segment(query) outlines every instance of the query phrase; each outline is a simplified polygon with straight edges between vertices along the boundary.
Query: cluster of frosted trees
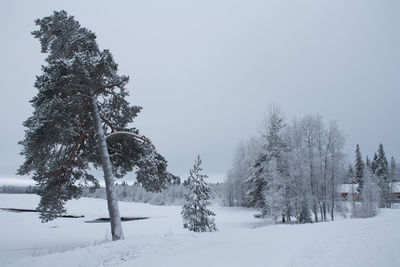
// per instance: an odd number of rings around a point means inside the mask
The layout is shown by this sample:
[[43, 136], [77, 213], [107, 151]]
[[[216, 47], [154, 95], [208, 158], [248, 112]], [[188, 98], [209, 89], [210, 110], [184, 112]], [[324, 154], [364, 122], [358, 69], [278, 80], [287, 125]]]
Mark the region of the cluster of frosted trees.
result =
[[226, 204], [233, 206], [253, 206], [260, 210], [258, 217], [269, 218], [275, 221], [281, 220], [285, 222], [291, 221], [306, 222], [334, 219], [334, 211], [337, 206], [335, 202], [336, 196], [335, 188], [337, 184], [343, 183], [344, 171], [344, 155], [342, 151], [344, 143], [344, 137], [335, 122], [325, 124], [320, 116], [307, 116], [301, 119], [294, 119], [290, 124], [285, 120], [282, 113], [276, 107], [270, 113], [265, 122], [265, 128], [260, 136], [254, 137], [239, 145], [234, 160], [233, 167], [229, 170], [225, 184], [226, 192]]

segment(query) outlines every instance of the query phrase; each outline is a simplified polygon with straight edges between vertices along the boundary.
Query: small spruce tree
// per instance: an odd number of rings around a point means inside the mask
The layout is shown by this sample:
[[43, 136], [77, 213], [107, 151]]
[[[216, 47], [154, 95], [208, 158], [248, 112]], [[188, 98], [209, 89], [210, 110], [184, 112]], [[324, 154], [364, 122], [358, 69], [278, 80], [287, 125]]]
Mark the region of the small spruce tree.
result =
[[188, 194], [185, 194], [186, 203], [183, 207], [181, 212], [183, 219], [183, 226], [191, 231], [198, 232], [209, 232], [216, 231], [216, 227], [213, 216], [216, 215], [206, 207], [210, 204], [211, 192], [211, 187], [209, 187], [205, 180], [208, 178], [207, 175], [201, 174], [202, 168], [200, 167], [201, 163], [200, 155], [198, 155], [196, 159], [193, 167], [190, 171], [190, 175], [188, 179], [188, 183], [185, 185], [188, 190]]

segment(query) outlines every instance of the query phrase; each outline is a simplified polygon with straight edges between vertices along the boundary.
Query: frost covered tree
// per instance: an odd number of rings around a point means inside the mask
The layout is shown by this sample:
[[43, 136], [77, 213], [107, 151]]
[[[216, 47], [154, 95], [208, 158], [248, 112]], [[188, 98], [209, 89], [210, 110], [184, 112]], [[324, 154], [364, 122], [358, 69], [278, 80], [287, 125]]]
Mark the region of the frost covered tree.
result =
[[286, 217], [290, 219], [290, 210], [289, 203], [285, 200], [289, 200], [288, 191], [289, 181], [288, 166], [285, 154], [287, 147], [282, 137], [281, 131], [286, 125], [282, 116], [278, 108], [275, 107], [270, 111], [266, 125], [267, 131], [264, 137], [266, 141], [264, 145], [264, 149], [258, 157], [253, 166], [253, 171], [251, 175], [248, 179], [248, 183], [254, 185], [249, 192], [253, 205], [260, 210], [259, 218], [270, 217], [275, 220], [281, 215], [284, 222]]
[[[342, 151], [345, 141], [345, 139], [342, 133], [339, 129], [337, 124], [335, 121], [331, 121], [329, 126], [326, 130], [325, 145], [325, 157], [324, 164], [326, 171], [327, 182], [325, 183], [326, 188], [324, 189], [326, 202], [327, 202], [327, 207], [330, 211], [331, 220], [334, 221], [334, 212], [336, 204], [335, 202], [336, 196], [336, 186], [339, 182], [338, 178], [342, 176], [344, 172], [343, 171], [344, 155]], [[324, 220], [326, 220], [326, 213], [324, 215]], [[324, 214], [327, 210], [324, 209]]]
[[356, 147], [355, 156], [355, 163], [354, 161], [355, 167], [355, 181], [358, 185], [357, 191], [360, 193], [361, 193], [363, 188], [364, 182], [364, 178], [365, 165], [361, 154], [359, 145], [357, 143]]
[[200, 155], [198, 155], [196, 159], [193, 167], [190, 171], [190, 175], [187, 180], [188, 182], [186, 186], [188, 191], [185, 197], [186, 202], [182, 208], [181, 212], [183, 220], [183, 226], [191, 231], [198, 232], [208, 232], [215, 231], [216, 227], [213, 216], [216, 215], [206, 207], [210, 204], [211, 194], [212, 192], [205, 179], [209, 178], [205, 175], [200, 173], [202, 171]]
[[318, 222], [318, 211], [321, 211], [321, 217], [323, 220], [323, 210], [322, 206], [323, 194], [322, 189], [324, 162], [322, 149], [323, 145], [323, 123], [321, 117], [319, 116], [308, 115], [301, 120], [302, 137], [304, 145], [303, 146], [303, 155], [305, 162], [307, 176], [305, 178], [309, 186], [310, 206], [314, 215], [314, 221]]
[[382, 143], [380, 143], [376, 154], [376, 158], [374, 157], [373, 165], [375, 170], [374, 174], [375, 174], [377, 178], [377, 182], [380, 188], [381, 192], [381, 207], [384, 208], [390, 208], [391, 206], [391, 196], [389, 170], [388, 162], [386, 157]]
[[291, 178], [291, 191], [289, 203], [291, 203], [292, 213], [296, 218], [298, 223], [308, 223], [312, 221], [310, 212], [311, 198], [309, 181], [307, 178], [307, 167], [305, 163], [305, 159], [303, 145], [304, 145], [301, 127], [299, 122], [296, 118], [291, 124], [287, 126], [285, 133], [285, 138], [287, 146], [290, 147], [289, 153], [287, 154], [288, 158], [288, 171]]
[[265, 167], [265, 180], [266, 184], [265, 188], [263, 192], [265, 201], [265, 205], [261, 209], [261, 217], [267, 217], [272, 218], [275, 222], [282, 218], [283, 223], [286, 220], [284, 216], [286, 215], [285, 210], [285, 177], [283, 177], [282, 173], [279, 169], [278, 162], [278, 158], [272, 157], [268, 162]]
[[98, 180], [89, 172], [91, 167], [103, 169], [113, 240], [123, 239], [119, 210], [114, 188], [114, 179], [119, 178], [135, 169], [137, 181], [147, 189], [153, 191], [159, 191], [174, 177], [166, 171], [167, 162], [155, 149], [148, 139], [139, 135], [138, 129], [130, 126], [142, 107], [130, 106], [126, 99], [128, 93], [125, 87], [130, 78], [117, 74], [118, 68], [109, 50], [99, 50], [95, 34], [81, 25], [64, 11], [60, 11], [34, 22], [40, 28], [32, 33], [40, 42], [42, 53], [46, 54], [46, 63], [42, 68], [42, 74], [37, 77], [34, 85], [39, 93], [30, 101], [34, 109], [33, 114], [23, 124], [26, 128], [24, 140], [19, 143], [23, 146], [21, 154], [26, 158], [18, 171], [20, 175], [33, 174], [33, 178], [37, 183], [38, 193], [41, 197], [38, 209], [41, 213], [42, 222], [52, 220], [65, 212], [64, 205], [67, 200], [80, 197], [83, 185], [99, 186]]
[[376, 183], [377, 176], [369, 170], [366, 170], [363, 177], [364, 181], [364, 186], [361, 192], [361, 201], [360, 205], [354, 205], [352, 215], [353, 217], [362, 218], [373, 217], [378, 213], [379, 209], [378, 203], [380, 202], [380, 190]]
[[[245, 190], [234, 190], [240, 183], [233, 183], [245, 174], [250, 175], [247, 180], [248, 196], [251, 205], [257, 208], [260, 212], [256, 217], [276, 219], [282, 215], [282, 221], [288, 221], [294, 218], [301, 223], [312, 221], [310, 216], [312, 211], [315, 223], [320, 220], [327, 221], [328, 211], [333, 221], [336, 208], [341, 208], [342, 204], [337, 198], [337, 185], [343, 182], [345, 175], [344, 161], [345, 157], [342, 151], [345, 139], [336, 122], [332, 121], [328, 125], [324, 124], [321, 117], [316, 115], [309, 115], [299, 120], [295, 119], [287, 125], [283, 121], [283, 117], [272, 109], [266, 124], [266, 129], [259, 138], [259, 145], [255, 147], [249, 146], [245, 149], [240, 145], [226, 182], [228, 200], [233, 196], [238, 200]], [[351, 167], [347, 178], [353, 176], [353, 168]], [[253, 159], [253, 165], [248, 163], [251, 158]], [[252, 153], [255, 157], [248, 157]]]

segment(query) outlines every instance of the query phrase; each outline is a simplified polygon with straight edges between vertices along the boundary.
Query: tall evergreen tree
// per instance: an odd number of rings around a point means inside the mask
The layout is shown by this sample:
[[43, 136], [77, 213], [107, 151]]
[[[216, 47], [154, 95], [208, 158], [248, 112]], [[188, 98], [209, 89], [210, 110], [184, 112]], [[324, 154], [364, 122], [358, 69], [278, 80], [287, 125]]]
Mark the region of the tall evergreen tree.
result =
[[271, 217], [276, 218], [278, 213], [290, 217], [290, 210], [289, 203], [284, 201], [289, 199], [289, 184], [287, 179], [289, 175], [287, 174], [288, 168], [284, 154], [287, 149], [286, 145], [281, 136], [281, 131], [285, 126], [283, 117], [277, 108], [269, 113], [267, 128], [267, 132], [265, 136], [266, 142], [263, 150], [253, 166], [253, 172], [247, 181], [253, 185], [251, 190], [249, 192], [253, 205], [260, 210], [261, 213], [256, 217]]
[[356, 148], [355, 157], [355, 181], [358, 185], [357, 191], [361, 193], [363, 188], [364, 182], [364, 178], [363, 180], [365, 167], [364, 162], [362, 159], [362, 155], [361, 154], [359, 145], [357, 144]]
[[378, 149], [377, 154], [377, 158], [375, 162], [375, 176], [376, 174], [378, 180], [378, 184], [380, 188], [382, 197], [381, 206], [381, 207], [385, 208], [389, 208], [391, 205], [391, 194], [390, 189], [389, 170], [388, 163], [384, 150], [382, 143], [380, 143]]
[[199, 154], [196, 159], [193, 167], [190, 171], [190, 175], [187, 180], [188, 184], [186, 185], [188, 192], [185, 196], [186, 202], [183, 207], [181, 213], [182, 215], [184, 228], [188, 229], [195, 232], [208, 232], [215, 231], [216, 227], [213, 216], [216, 215], [206, 207], [210, 204], [211, 194], [211, 188], [204, 179], [208, 179], [207, 175], [201, 174], [202, 169], [200, 166], [202, 162]]
[[88, 172], [91, 166], [103, 169], [113, 240], [123, 239], [119, 210], [114, 188], [114, 177], [119, 178], [136, 169], [137, 181], [149, 190], [159, 191], [174, 177], [166, 171], [167, 161], [155, 151], [154, 147], [147, 138], [139, 135], [139, 130], [130, 126], [142, 107], [130, 106], [126, 99], [128, 93], [125, 86], [130, 78], [116, 74], [118, 70], [110, 51], [98, 49], [95, 34], [81, 25], [64, 11], [59, 11], [50, 16], [34, 21], [39, 28], [31, 34], [40, 41], [42, 53], [47, 54], [46, 63], [42, 68], [42, 74], [38, 76], [34, 85], [38, 89], [38, 93], [31, 101], [34, 110], [33, 115], [23, 123], [26, 128], [25, 137], [20, 143], [23, 147], [21, 154], [25, 157], [25, 161], [18, 171], [20, 175], [33, 174], [33, 178], [37, 183], [40, 199], [39, 208], [43, 222], [52, 220], [65, 212], [64, 205], [66, 201], [80, 196], [83, 185], [89, 184], [99, 187], [98, 180]]

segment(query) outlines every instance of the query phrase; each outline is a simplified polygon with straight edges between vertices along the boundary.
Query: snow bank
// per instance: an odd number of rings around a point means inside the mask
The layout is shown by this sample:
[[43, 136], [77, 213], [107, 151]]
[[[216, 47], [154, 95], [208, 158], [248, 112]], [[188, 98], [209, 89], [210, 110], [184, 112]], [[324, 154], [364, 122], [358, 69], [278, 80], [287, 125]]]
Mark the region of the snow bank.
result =
[[[135, 203], [120, 203], [122, 216], [149, 216], [148, 220], [127, 222], [123, 223], [126, 240], [115, 242], [103, 242], [109, 238], [109, 227], [107, 223], [89, 224], [83, 222], [87, 219], [106, 214], [106, 201], [97, 199], [82, 199], [68, 203], [68, 213], [84, 213], [87, 217], [80, 219], [59, 219], [49, 224], [41, 224], [34, 213], [29, 214], [0, 212], [1, 230], [0, 265], [13, 266], [159, 266], [167, 267], [200, 266], [349, 266], [400, 266], [400, 231], [398, 231], [400, 216], [400, 210], [384, 210], [378, 217], [366, 219], [351, 219], [325, 223], [298, 225], [279, 225], [256, 227], [260, 223], [252, 216], [256, 211], [239, 208], [229, 208], [211, 207], [216, 214], [216, 223], [219, 231], [212, 233], [192, 233], [181, 228], [180, 207], [161, 207]], [[8, 253], [12, 249], [29, 248], [29, 246], [50, 246], [62, 248], [56, 253], [37, 257], [26, 254], [12, 257]], [[29, 209], [34, 199], [27, 199], [27, 195], [9, 196], [0, 195], [0, 207], [5, 203], [19, 205]], [[84, 243], [85, 248], [75, 248]], [[29, 205], [22, 204], [29, 201]]]

